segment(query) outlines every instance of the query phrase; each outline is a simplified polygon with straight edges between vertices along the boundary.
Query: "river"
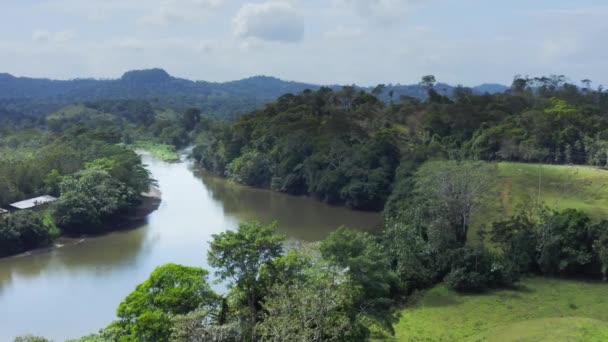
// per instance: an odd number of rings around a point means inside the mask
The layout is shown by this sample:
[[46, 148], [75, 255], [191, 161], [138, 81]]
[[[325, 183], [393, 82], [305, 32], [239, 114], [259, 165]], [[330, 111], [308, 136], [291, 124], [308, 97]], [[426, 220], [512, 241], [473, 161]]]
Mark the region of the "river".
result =
[[[11, 341], [15, 336], [28, 333], [45, 336], [60, 341], [96, 332], [114, 319], [116, 308], [122, 299], [150, 274], [155, 267], [170, 262], [208, 268], [206, 258], [208, 243], [212, 235], [236, 227], [239, 221], [254, 219], [267, 224], [275, 220], [279, 223], [279, 230], [293, 240], [315, 241], [321, 239], [337, 227], [343, 225], [359, 229], [373, 229], [379, 225], [379, 214], [360, 212], [326, 205], [310, 198], [290, 196], [266, 190], [242, 186], [192, 170], [188, 162], [168, 163], [144, 155], [144, 161], [159, 184], [163, 199], [160, 207], [146, 218], [146, 222], [139, 228], [84, 240], [80, 243], [26, 256], [0, 259], [0, 341]], [[214, 285], [220, 291], [222, 285]]]

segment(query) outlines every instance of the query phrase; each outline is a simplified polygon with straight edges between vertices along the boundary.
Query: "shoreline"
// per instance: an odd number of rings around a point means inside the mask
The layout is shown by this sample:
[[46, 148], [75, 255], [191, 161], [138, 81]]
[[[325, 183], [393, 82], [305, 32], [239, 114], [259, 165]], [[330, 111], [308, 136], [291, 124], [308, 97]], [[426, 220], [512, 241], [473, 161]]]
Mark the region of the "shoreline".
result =
[[162, 194], [158, 188], [153, 188], [146, 193], [142, 193], [142, 202], [137, 206], [125, 213], [119, 215], [110, 222], [105, 225], [108, 231], [100, 234], [75, 236], [63, 235], [52, 241], [49, 245], [25, 251], [17, 254], [0, 257], [0, 261], [14, 258], [18, 258], [47, 253], [60, 248], [74, 246], [83, 243], [90, 238], [95, 238], [118, 232], [125, 231], [133, 229], [137, 229], [140, 224], [144, 223], [146, 218], [160, 207], [162, 200]]

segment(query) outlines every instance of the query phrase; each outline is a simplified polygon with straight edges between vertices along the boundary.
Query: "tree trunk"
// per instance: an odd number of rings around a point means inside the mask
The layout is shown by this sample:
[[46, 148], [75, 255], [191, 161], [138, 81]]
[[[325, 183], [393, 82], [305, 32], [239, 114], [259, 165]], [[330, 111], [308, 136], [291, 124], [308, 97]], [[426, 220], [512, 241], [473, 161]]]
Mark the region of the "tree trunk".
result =
[[256, 331], [257, 316], [256, 301], [256, 296], [254, 291], [252, 291], [248, 294], [247, 299], [251, 317], [250, 316], [251, 322], [251, 341], [254, 342], [257, 340]]

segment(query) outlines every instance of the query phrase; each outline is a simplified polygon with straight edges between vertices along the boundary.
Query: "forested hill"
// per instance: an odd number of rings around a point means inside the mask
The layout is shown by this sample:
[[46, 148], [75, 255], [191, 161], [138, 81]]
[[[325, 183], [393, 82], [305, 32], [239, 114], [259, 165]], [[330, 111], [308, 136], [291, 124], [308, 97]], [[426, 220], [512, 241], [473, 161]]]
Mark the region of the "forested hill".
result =
[[[320, 85], [288, 81], [266, 76], [256, 76], [240, 80], [220, 83], [203, 81], [195, 81], [174, 77], [162, 69], [128, 71], [120, 79], [87, 79], [57, 80], [21, 77], [16, 77], [7, 73], [0, 73], [0, 109], [11, 107], [22, 108], [33, 100], [46, 105], [53, 104], [45, 115], [64, 105], [99, 99], [144, 99], [156, 101], [158, 105], [177, 110], [184, 110], [190, 107], [197, 107], [205, 112], [219, 117], [234, 116], [260, 108], [265, 104], [287, 93], [297, 94], [307, 89], [314, 90], [320, 89]], [[426, 98], [426, 91], [419, 85], [387, 85], [382, 99], [387, 102], [398, 99], [403, 96], [410, 96], [422, 99]], [[475, 93], [493, 93], [505, 91], [506, 87], [499, 85], [484, 85], [472, 88]], [[437, 90], [440, 94], [451, 96], [455, 88], [446, 84], [438, 84]], [[372, 87], [357, 87], [358, 90], [373, 91]], [[340, 85], [331, 85], [331, 89], [341, 89]], [[35, 106], [38, 111], [46, 106]]]
[[308, 88], [314, 89], [319, 87], [311, 84], [285, 81], [270, 77], [258, 76], [236, 81], [221, 83], [217, 83], [202, 81], [194, 81], [173, 77], [164, 70], [159, 69], [127, 71], [121, 78], [108, 80], [94, 79], [54, 80], [22, 77], [15, 77], [9, 74], [0, 74], [0, 98], [22, 98], [45, 99], [52, 98], [73, 101], [82, 101], [100, 98], [140, 98], [190, 96], [233, 96], [249, 98], [273, 99], [285, 93], [291, 92], [296, 93]]
[[[497, 160], [567, 164], [607, 165], [608, 137], [608, 93], [600, 87], [597, 91], [587, 88], [582, 89], [559, 78], [516, 79], [509, 91], [503, 93], [476, 95], [472, 89], [461, 87], [454, 89], [451, 98], [441, 94], [442, 84], [435, 84], [434, 76], [426, 76], [421, 83], [427, 87], [427, 100], [411, 97], [396, 98], [388, 87], [378, 86], [369, 93], [351, 86], [336, 90], [325, 88], [296, 95], [286, 94], [263, 109], [241, 116], [234, 124], [215, 127], [204, 135], [194, 152], [194, 157], [206, 169], [245, 184], [270, 188], [292, 194], [310, 194], [330, 203], [343, 204], [353, 208], [382, 210], [393, 189], [399, 190], [420, 163], [430, 159], [471, 159], [491, 161]], [[388, 103], [380, 100], [387, 96], [392, 100]]]

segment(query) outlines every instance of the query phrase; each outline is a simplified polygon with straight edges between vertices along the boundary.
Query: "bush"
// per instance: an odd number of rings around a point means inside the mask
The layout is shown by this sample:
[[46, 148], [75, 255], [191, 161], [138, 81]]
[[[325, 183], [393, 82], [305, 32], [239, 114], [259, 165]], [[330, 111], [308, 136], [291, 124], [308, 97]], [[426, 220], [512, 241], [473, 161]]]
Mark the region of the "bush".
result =
[[444, 280], [449, 287], [457, 291], [466, 292], [481, 292], [488, 288], [511, 286], [519, 279], [519, 273], [517, 267], [508, 259], [497, 257], [482, 247], [464, 247], [455, 250], [448, 254], [448, 258], [451, 262], [450, 270]]
[[446, 283], [448, 287], [457, 291], [464, 292], [481, 292], [486, 288], [488, 283], [488, 279], [486, 275], [481, 274], [478, 272], [469, 270], [465, 268], [455, 268], [444, 278], [444, 282]]
[[50, 235], [49, 228], [45, 226], [41, 215], [33, 211], [20, 211], [10, 215], [6, 220], [0, 219], [0, 256], [6, 256], [22, 252], [29, 249], [33, 249], [47, 244], [50, 240]]

